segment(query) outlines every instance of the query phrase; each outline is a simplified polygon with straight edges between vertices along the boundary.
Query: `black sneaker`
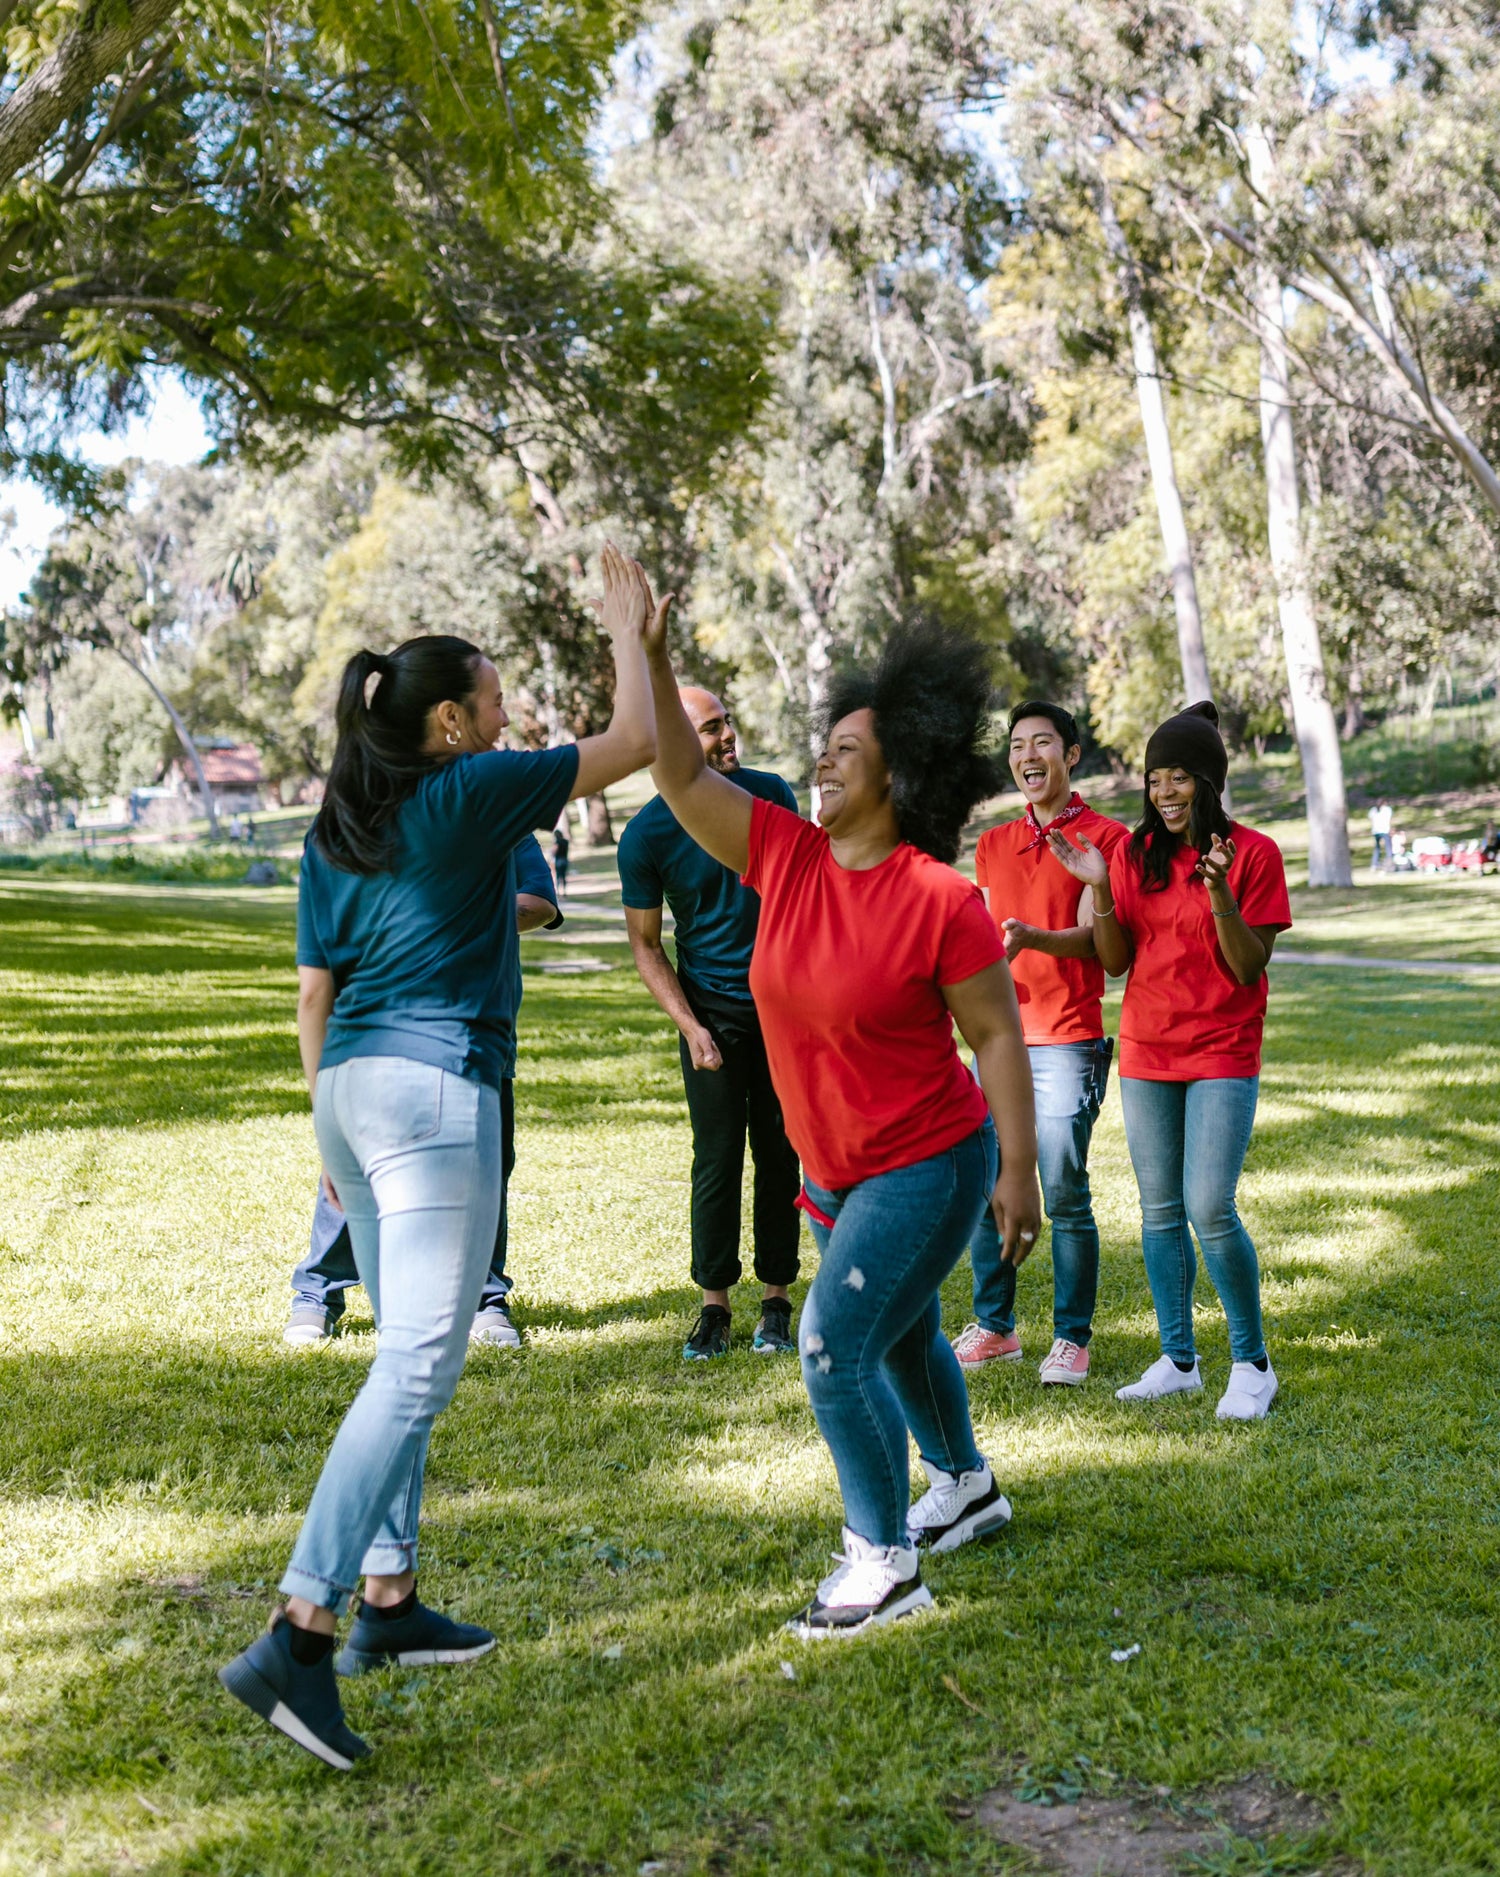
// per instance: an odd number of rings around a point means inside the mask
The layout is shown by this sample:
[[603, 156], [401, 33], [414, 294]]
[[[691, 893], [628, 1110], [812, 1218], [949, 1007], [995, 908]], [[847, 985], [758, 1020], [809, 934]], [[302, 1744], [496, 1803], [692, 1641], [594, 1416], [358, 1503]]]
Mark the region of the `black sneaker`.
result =
[[721, 1306], [706, 1304], [703, 1308], [683, 1348], [683, 1358], [688, 1361], [705, 1360], [727, 1355], [730, 1349], [731, 1312]]
[[1013, 1511], [1007, 1498], [999, 1491], [987, 1462], [970, 1471], [952, 1475], [924, 1461], [923, 1465], [930, 1482], [930, 1489], [908, 1510], [908, 1540], [917, 1547], [937, 1553], [951, 1551], [968, 1542], [991, 1535], [1009, 1523]]
[[912, 1545], [881, 1547], [865, 1541], [845, 1527], [839, 1568], [820, 1584], [814, 1600], [786, 1624], [788, 1629], [802, 1640], [845, 1639], [909, 1615], [932, 1604], [931, 1592], [922, 1584], [916, 1548]]
[[367, 1614], [363, 1603], [334, 1666], [339, 1676], [356, 1676], [393, 1663], [408, 1667], [463, 1663], [477, 1659], [496, 1647], [496, 1635], [481, 1627], [457, 1622], [419, 1603], [403, 1617], [389, 1618]]
[[297, 1663], [291, 1652], [292, 1626], [283, 1611], [277, 1610], [267, 1631], [217, 1674], [222, 1685], [234, 1697], [298, 1745], [338, 1770], [349, 1770], [356, 1761], [370, 1754], [370, 1747], [346, 1726], [337, 1689], [331, 1652], [314, 1664]]
[[763, 1302], [761, 1315], [753, 1335], [752, 1348], [757, 1354], [795, 1354], [795, 1344], [791, 1331], [791, 1300], [779, 1298], [765, 1298]]

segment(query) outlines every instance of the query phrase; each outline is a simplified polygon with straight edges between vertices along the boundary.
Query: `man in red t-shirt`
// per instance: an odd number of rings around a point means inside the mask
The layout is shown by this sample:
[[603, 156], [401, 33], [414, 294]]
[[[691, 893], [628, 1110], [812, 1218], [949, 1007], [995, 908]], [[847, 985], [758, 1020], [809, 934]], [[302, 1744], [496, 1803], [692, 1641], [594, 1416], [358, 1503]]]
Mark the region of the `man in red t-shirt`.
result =
[[[1020, 819], [986, 831], [977, 845], [976, 878], [1004, 940], [1016, 988], [1035, 1089], [1039, 1172], [1050, 1226], [1054, 1281], [1054, 1344], [1038, 1370], [1043, 1384], [1078, 1386], [1085, 1380], [1098, 1275], [1099, 1240], [1091, 1203], [1086, 1159], [1092, 1131], [1105, 1091], [1113, 1043], [1103, 1035], [1104, 973], [1094, 954], [1091, 898], [1051, 854], [1043, 830], [1053, 825], [1086, 835], [1107, 856], [1128, 836], [1125, 826], [1094, 811], [1072, 790], [1071, 774], [1082, 753], [1073, 715], [1054, 703], [1032, 700], [1019, 705], [1010, 713], [1010, 768], [1028, 806]], [[955, 1341], [955, 1353], [967, 1368], [1022, 1356], [1015, 1328], [1016, 1268], [1002, 1261], [997, 1233], [987, 1215], [971, 1245], [975, 1319]]]

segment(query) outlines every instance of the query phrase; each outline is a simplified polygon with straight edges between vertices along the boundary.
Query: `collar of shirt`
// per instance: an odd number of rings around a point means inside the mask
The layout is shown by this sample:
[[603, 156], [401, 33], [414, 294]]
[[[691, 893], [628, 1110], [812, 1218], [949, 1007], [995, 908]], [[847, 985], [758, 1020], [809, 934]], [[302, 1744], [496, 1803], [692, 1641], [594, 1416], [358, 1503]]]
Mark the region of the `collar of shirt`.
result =
[[1047, 833], [1054, 829], [1060, 828], [1077, 819], [1085, 810], [1086, 804], [1077, 793], [1073, 792], [1066, 807], [1044, 828], [1040, 823], [1031, 804], [1027, 804], [1025, 818], [1032, 831], [1032, 839], [1020, 850], [1024, 854], [1044, 847]]

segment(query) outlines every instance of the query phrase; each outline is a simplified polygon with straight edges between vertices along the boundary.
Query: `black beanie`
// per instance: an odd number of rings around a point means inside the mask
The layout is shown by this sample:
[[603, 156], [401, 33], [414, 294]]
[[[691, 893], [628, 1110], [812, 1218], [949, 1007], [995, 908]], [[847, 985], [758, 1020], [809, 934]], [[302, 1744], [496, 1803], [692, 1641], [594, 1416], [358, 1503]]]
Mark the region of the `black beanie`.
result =
[[1222, 796], [1227, 780], [1227, 754], [1218, 727], [1218, 712], [1212, 701], [1203, 701], [1168, 719], [1153, 732], [1146, 747], [1144, 768], [1147, 773], [1158, 768], [1179, 767], [1208, 780]]

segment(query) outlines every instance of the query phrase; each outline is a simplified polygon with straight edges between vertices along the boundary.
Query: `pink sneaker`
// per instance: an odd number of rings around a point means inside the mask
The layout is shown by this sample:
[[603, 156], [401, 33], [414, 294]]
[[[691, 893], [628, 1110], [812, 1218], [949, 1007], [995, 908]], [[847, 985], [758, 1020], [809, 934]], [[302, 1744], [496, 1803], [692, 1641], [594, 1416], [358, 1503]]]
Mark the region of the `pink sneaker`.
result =
[[1004, 1334], [988, 1330], [976, 1323], [972, 1323], [953, 1341], [954, 1352], [960, 1364], [966, 1367], [979, 1367], [994, 1361], [1019, 1361], [1022, 1357], [1022, 1347], [1019, 1337], [1014, 1333]]
[[1043, 1385], [1080, 1386], [1086, 1381], [1089, 1371], [1089, 1350], [1062, 1338], [1057, 1338], [1047, 1356], [1039, 1366], [1039, 1376]]

